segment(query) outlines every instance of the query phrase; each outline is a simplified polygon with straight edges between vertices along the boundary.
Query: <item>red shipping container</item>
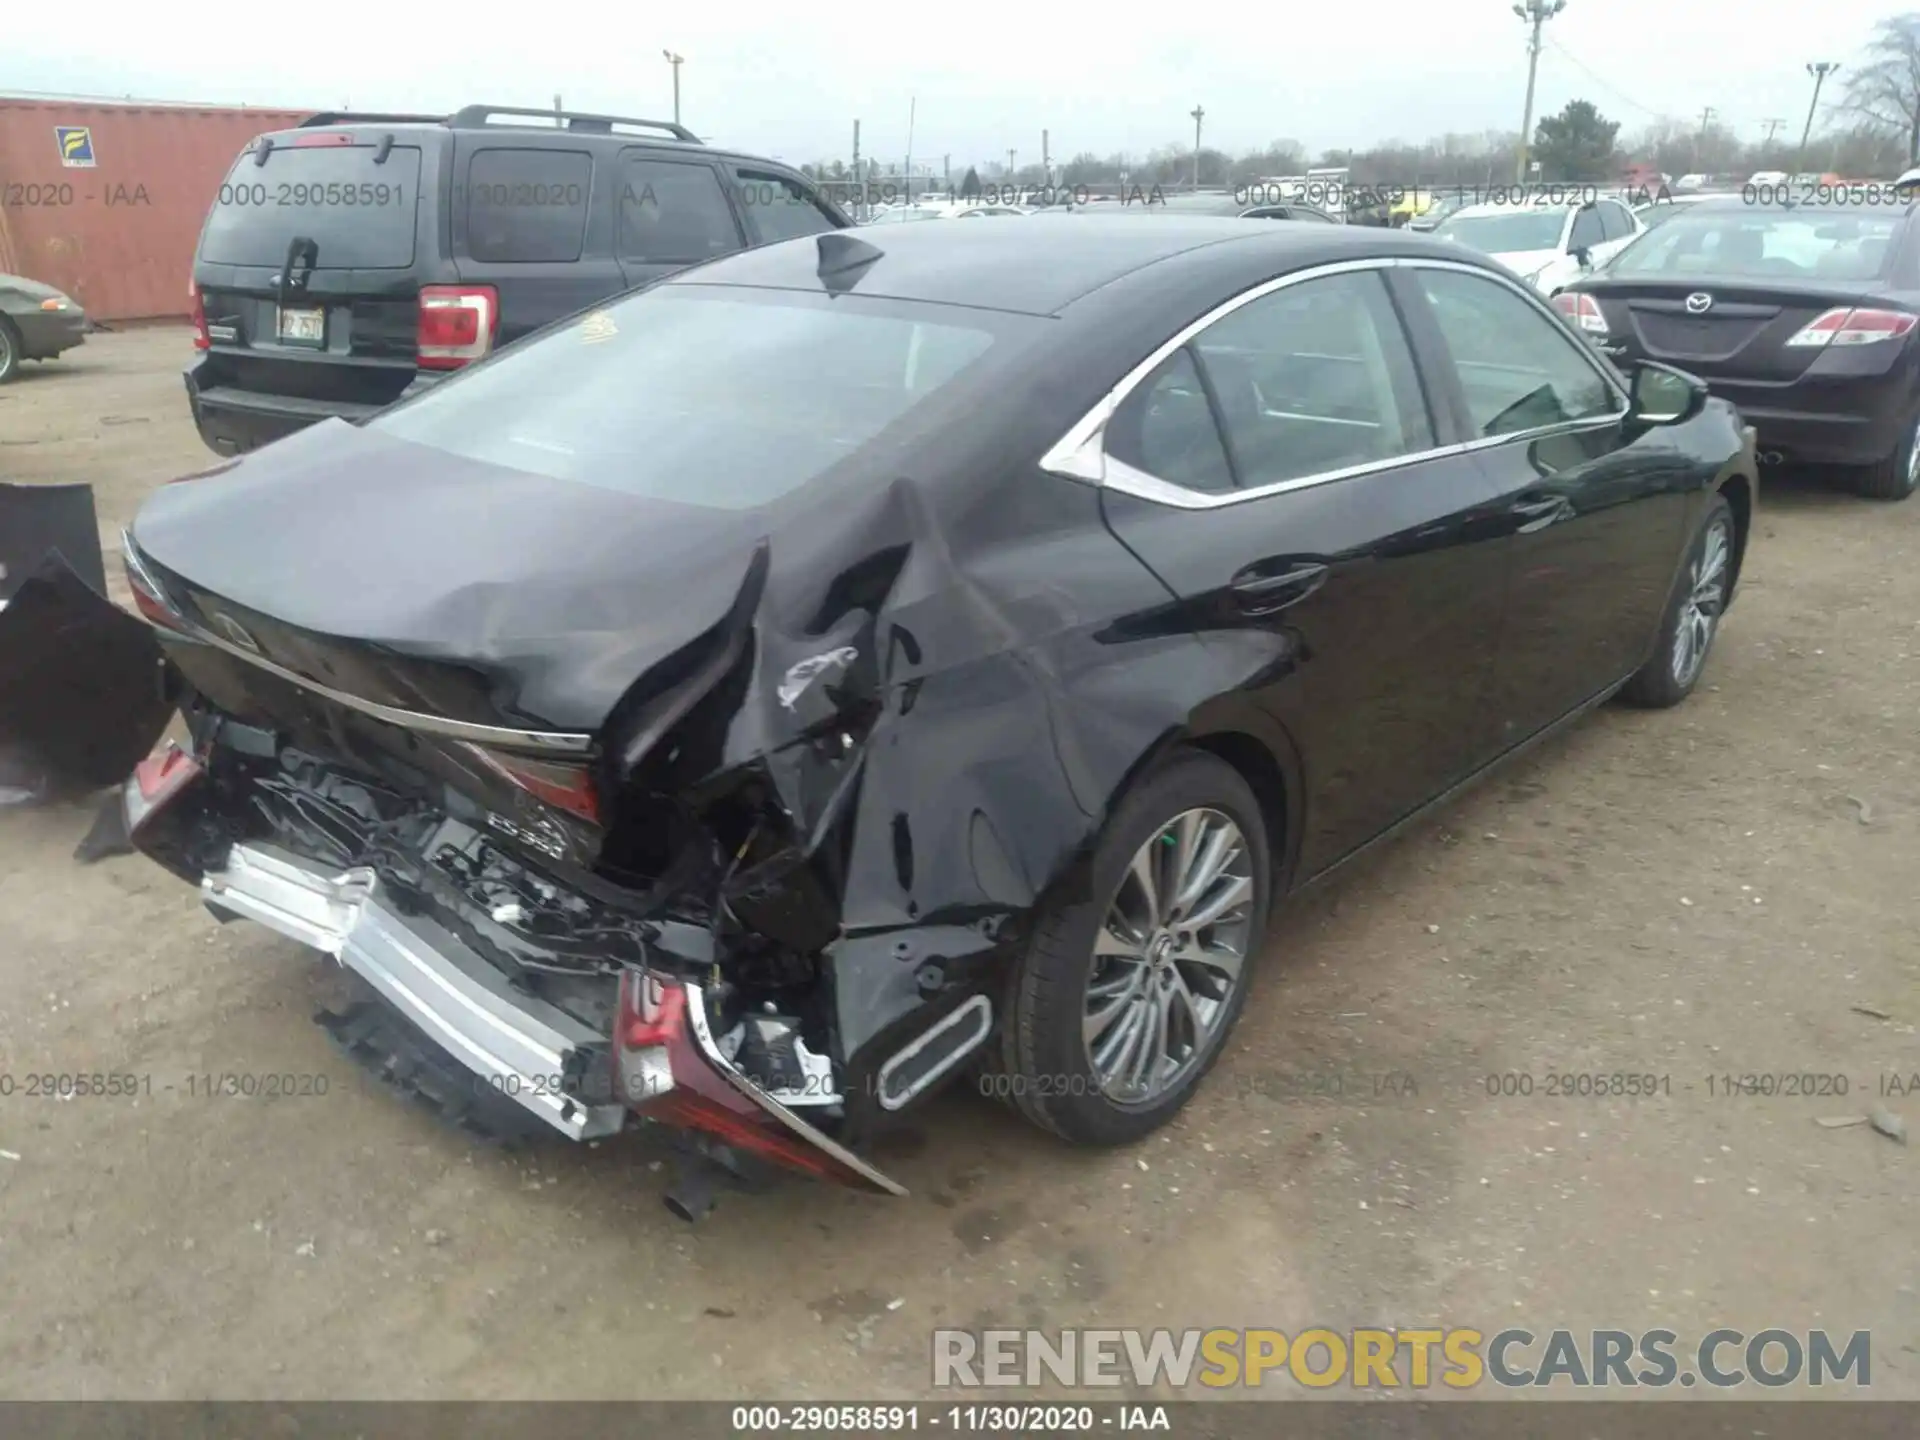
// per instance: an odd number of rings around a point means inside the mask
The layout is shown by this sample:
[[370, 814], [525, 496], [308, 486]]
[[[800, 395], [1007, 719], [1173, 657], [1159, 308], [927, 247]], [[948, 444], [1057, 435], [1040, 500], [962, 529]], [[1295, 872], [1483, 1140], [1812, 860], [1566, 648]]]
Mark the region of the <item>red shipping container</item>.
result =
[[0, 269], [53, 285], [78, 300], [94, 321], [187, 317], [192, 261], [204, 219], [230, 166], [251, 140], [261, 133], [293, 127], [315, 112], [0, 98]]

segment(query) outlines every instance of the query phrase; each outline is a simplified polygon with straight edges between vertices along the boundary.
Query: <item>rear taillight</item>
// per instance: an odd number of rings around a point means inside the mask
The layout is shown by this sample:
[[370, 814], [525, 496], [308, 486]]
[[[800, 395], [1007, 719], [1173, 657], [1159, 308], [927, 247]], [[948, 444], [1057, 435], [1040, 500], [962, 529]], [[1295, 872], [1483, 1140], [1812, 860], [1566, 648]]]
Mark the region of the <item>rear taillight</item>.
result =
[[498, 299], [495, 287], [438, 285], [423, 287], [419, 295], [416, 337], [419, 366], [426, 369], [449, 370], [461, 367], [489, 353], [498, 327]]
[[1603, 313], [1594, 297], [1586, 293], [1563, 292], [1552, 297], [1552, 305], [1579, 329], [1588, 334], [1604, 336], [1610, 331]]
[[1849, 346], [1877, 343], [1904, 338], [1920, 323], [1920, 317], [1912, 313], [1878, 309], [1839, 307], [1823, 313], [1784, 343], [1789, 347], [1808, 347]]
[[193, 346], [197, 350], [205, 351], [210, 350], [212, 342], [207, 326], [203, 300], [197, 288], [197, 284], [190, 283], [189, 292], [191, 300], [191, 318], [194, 328]]
[[135, 606], [141, 615], [156, 626], [182, 633], [189, 633], [184, 619], [156, 582], [146, 571], [145, 567], [129, 546], [125, 571]]
[[486, 764], [489, 769], [540, 801], [596, 825], [601, 823], [600, 810], [590, 771], [587, 766], [527, 758], [498, 752], [476, 745], [467, 745], [468, 749]]

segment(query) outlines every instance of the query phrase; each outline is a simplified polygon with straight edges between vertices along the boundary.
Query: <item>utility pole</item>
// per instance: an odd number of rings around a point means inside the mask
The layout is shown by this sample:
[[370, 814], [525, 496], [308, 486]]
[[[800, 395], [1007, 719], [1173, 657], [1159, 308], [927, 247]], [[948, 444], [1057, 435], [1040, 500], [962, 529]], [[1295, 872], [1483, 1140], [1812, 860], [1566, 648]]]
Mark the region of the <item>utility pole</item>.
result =
[[1050, 138], [1048, 130], [1042, 129], [1042, 159], [1043, 171], [1042, 182], [1043, 186], [1051, 187], [1052, 182], [1052, 174], [1050, 160]]
[[1015, 162], [1016, 150], [1010, 147], [1007, 152], [1007, 175], [1010, 180], [1013, 176], [1015, 167]]
[[556, 128], [564, 127], [562, 95], [556, 93], [553, 98]]
[[1192, 171], [1192, 188], [1197, 194], [1199, 187], [1200, 149], [1204, 108], [1197, 104], [1195, 109], [1189, 113], [1195, 124], [1195, 144]]
[[673, 121], [677, 125], [681, 122], [680, 68], [683, 62], [683, 57], [669, 50], [663, 49], [662, 54], [672, 70], [673, 92]]
[[917, 101], [917, 97], [910, 97], [909, 125], [907, 135], [907, 147], [904, 165], [904, 174], [905, 198], [908, 204], [912, 204], [912, 181], [911, 156]]
[[854, 193], [858, 198], [854, 201], [853, 214], [858, 219], [867, 219], [867, 198], [865, 180], [861, 167], [860, 143], [861, 121], [856, 118], [853, 123], [852, 158], [852, 176], [856, 189]]
[[1703, 107], [1700, 129], [1694, 149], [1694, 162], [1697, 167], [1705, 167], [1704, 153], [1709, 127], [1716, 112], [1713, 106]]
[[950, 154], [945, 154], [943, 158], [943, 189], [950, 198], [952, 193]]
[[1771, 145], [1775, 134], [1785, 121], [1778, 118], [1769, 118], [1763, 122], [1766, 128], [1766, 133], [1763, 139], [1763, 145]]
[[1806, 71], [1814, 80], [1814, 88], [1800, 142], [1796, 151], [1793, 175], [1797, 177], [1804, 161], [1804, 154], [1817, 109], [1820, 92], [1827, 76], [1840, 68], [1839, 63], [1822, 61], [1809, 63], [1805, 66]]
[[1566, 9], [1566, 0], [1525, 0], [1512, 6], [1512, 12], [1530, 24], [1528, 74], [1516, 170], [1516, 183], [1523, 184], [1527, 181], [1529, 155], [1539, 55], [1542, 47], [1544, 24]]

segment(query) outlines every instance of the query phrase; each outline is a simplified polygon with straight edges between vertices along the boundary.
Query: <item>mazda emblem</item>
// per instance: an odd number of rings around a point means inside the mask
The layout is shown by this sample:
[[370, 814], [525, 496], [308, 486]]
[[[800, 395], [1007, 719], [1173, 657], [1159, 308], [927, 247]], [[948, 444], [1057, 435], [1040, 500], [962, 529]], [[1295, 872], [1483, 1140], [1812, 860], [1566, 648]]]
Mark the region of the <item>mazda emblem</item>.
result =
[[1708, 311], [1713, 303], [1713, 298], [1710, 294], [1703, 292], [1696, 292], [1687, 296], [1684, 303], [1688, 313], [1695, 314], [1702, 314]]

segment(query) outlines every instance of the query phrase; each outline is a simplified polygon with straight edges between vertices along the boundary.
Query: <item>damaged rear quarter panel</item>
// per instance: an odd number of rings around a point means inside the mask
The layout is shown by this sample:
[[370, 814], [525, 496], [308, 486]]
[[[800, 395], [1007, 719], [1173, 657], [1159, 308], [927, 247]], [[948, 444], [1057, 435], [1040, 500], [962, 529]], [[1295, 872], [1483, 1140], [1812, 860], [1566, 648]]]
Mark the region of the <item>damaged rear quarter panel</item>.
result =
[[[1228, 644], [1203, 644], [1162, 583], [1112, 537], [1101, 518], [1098, 490], [988, 450], [968, 463], [1000, 466], [1001, 482], [941, 486], [902, 478], [833, 513], [832, 564], [793, 567], [811, 526], [777, 536], [772, 576], [755, 619], [757, 658], [745, 698], [729, 720], [722, 767], [761, 767], [806, 847], [810, 871], [837, 904], [839, 930], [824, 947], [851, 1119], [857, 1120], [880, 1064], [944, 1013], [979, 992], [1000, 1004], [1007, 969], [1025, 942], [1036, 904], [1082, 884], [1081, 861], [1129, 779], [1171, 739], [1212, 729], [1242, 730], [1283, 749], [1272, 722], [1234, 692], [1245, 678], [1272, 667], [1273, 638], [1241, 633]], [[838, 717], [864, 710], [871, 717], [839, 744]], [[855, 656], [813, 666], [811, 660], [849, 648]]]

